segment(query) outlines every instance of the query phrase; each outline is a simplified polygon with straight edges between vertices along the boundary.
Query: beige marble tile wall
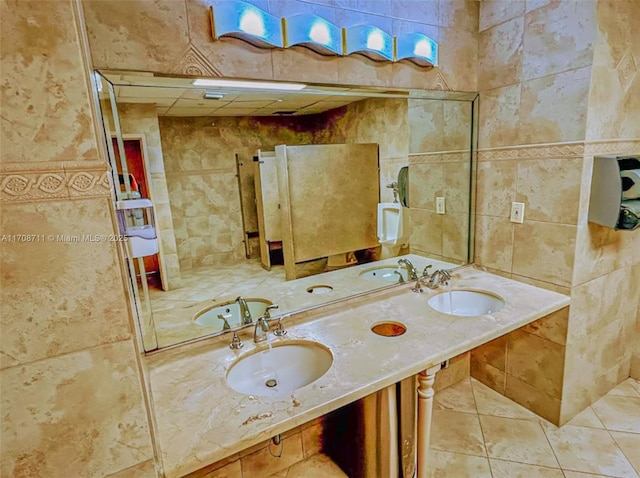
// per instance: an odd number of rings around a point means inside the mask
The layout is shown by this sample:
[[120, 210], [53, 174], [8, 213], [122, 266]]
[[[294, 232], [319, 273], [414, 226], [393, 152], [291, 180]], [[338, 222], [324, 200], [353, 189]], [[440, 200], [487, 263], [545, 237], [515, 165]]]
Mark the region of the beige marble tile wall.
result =
[[639, 304], [636, 318], [634, 336], [632, 348], [632, 352], [630, 364], [630, 373], [629, 375], [637, 380], [640, 380], [640, 313], [640, 302]]
[[379, 98], [360, 101], [347, 106], [344, 115], [336, 120], [332, 131], [337, 140], [343, 136], [345, 143], [379, 143], [380, 191], [381, 202], [393, 202], [393, 191], [385, 186], [397, 180], [400, 168], [408, 165], [408, 156], [410, 132], [408, 120], [408, 101], [404, 99], [390, 99]]
[[[410, 100], [408, 110], [410, 139], [409, 150], [410, 173], [409, 178], [409, 198], [412, 226], [411, 251], [454, 263], [466, 263], [468, 248], [469, 195], [470, 181], [471, 103], [467, 102], [447, 102], [427, 100]], [[436, 214], [436, 200], [438, 196], [445, 197], [445, 215]]]
[[573, 304], [571, 310], [562, 409], [563, 420], [570, 417], [605, 394], [610, 389], [630, 374], [632, 357], [639, 358], [633, 343], [640, 341], [640, 335], [636, 329], [637, 309], [640, 299], [640, 254], [640, 231], [614, 231], [588, 222], [588, 204], [593, 156], [600, 154], [627, 154], [640, 152], [640, 124], [636, 119], [640, 113], [640, 79], [635, 67], [640, 59], [640, 48], [638, 44], [636, 26], [640, 18], [640, 5], [636, 2], [601, 1], [597, 5], [597, 26], [595, 35], [593, 64], [588, 101], [585, 151], [576, 245], [576, 255], [572, 288]]
[[115, 234], [106, 164], [100, 156], [89, 89], [87, 59], [83, 55], [80, 15], [72, 1], [46, 2], [3, 1], [0, 5], [0, 64], [3, 74], [0, 173], [3, 242], [0, 256], [2, 260], [0, 370], [2, 411], [0, 475], [9, 476], [155, 476], [155, 464], [137, 349], [116, 243], [82, 241], [82, 235]]
[[[638, 245], [638, 233], [612, 232], [586, 222], [593, 154], [632, 152], [636, 142], [606, 140], [638, 137], [630, 119], [639, 106], [624, 89], [635, 91], [635, 77], [629, 66], [636, 54], [630, 48], [631, 28], [626, 24], [638, 15], [628, 9], [633, 2], [573, 2], [496, 2], [482, 2], [480, 16], [480, 64], [481, 116], [476, 241], [476, 262], [493, 270], [517, 279], [570, 293], [573, 300], [568, 322], [560, 420], [564, 422], [628, 376], [633, 322], [636, 313], [637, 291], [626, 286], [633, 274], [631, 266], [635, 256], [629, 251]], [[524, 225], [509, 223], [509, 208], [512, 200], [526, 203]], [[538, 392], [542, 392], [534, 376], [527, 381]], [[611, 306], [594, 307], [592, 296]], [[558, 403], [548, 399], [548, 405], [557, 409]]]
[[[238, 192], [235, 153], [243, 163], [241, 167], [252, 170], [251, 162], [258, 149], [273, 151], [277, 144], [296, 145], [329, 142], [344, 142], [343, 135], [331, 129], [332, 112], [297, 119], [289, 118], [233, 117], [160, 117], [160, 130], [164, 151], [164, 160], [178, 253], [181, 269], [186, 270], [205, 265], [237, 262], [245, 257], [240, 193], [244, 194], [244, 203], [254, 204], [255, 193], [253, 189], [246, 188]], [[252, 171], [246, 176], [253, 177]]]
[[[640, 152], [640, 125], [636, 119], [640, 111], [640, 76], [637, 71], [640, 60], [640, 52], [635, 25], [640, 21], [640, 6], [635, 2], [601, 1], [597, 4], [598, 22], [587, 121], [587, 140], [594, 143], [587, 148], [594, 154], [612, 153], [619, 154]], [[621, 274], [620, 269], [627, 268], [640, 261], [637, 251], [640, 247], [640, 233], [618, 233], [590, 224], [578, 232], [578, 254], [584, 256], [592, 264], [592, 268], [578, 267], [574, 274], [574, 285], [580, 285], [599, 276], [607, 276], [606, 294], [616, 295], [616, 291], [608, 286], [616, 281], [609, 278], [613, 274]], [[629, 336], [637, 344], [633, 348], [631, 375], [637, 378], [640, 374], [640, 323]], [[635, 294], [632, 289], [624, 330], [632, 330], [634, 314], [632, 308], [633, 299], [637, 300], [640, 295], [636, 285]], [[586, 157], [585, 169], [591, 170], [591, 154]], [[581, 223], [583, 223], [585, 211], [581, 211]], [[605, 139], [614, 139], [608, 145]], [[588, 205], [584, 201], [583, 210]], [[636, 275], [635, 285], [639, 284]], [[600, 346], [607, 347], [607, 343]]]
[[471, 375], [500, 393], [525, 406], [553, 423], [559, 423], [562, 394], [563, 376], [569, 309], [565, 308], [471, 351]]
[[341, 57], [322, 57], [303, 48], [272, 50], [256, 48], [234, 39], [212, 41], [208, 10], [212, 2], [207, 0], [187, 0], [183, 2], [164, 0], [131, 3], [91, 0], [84, 3], [93, 59], [95, 68], [127, 69], [169, 73], [321, 82], [326, 83], [352, 84], [477, 91], [476, 64], [478, 3], [472, 0], [382, 1], [368, 2], [353, 0], [334, 2], [321, 1], [253, 2], [276, 16], [289, 16], [301, 13], [315, 13], [343, 27], [366, 23], [375, 25], [394, 35], [415, 31], [424, 32], [440, 42], [440, 67], [429, 71], [406, 62], [397, 63], [375, 62], [361, 56]]
[[[163, 152], [158, 123], [158, 117], [155, 105], [127, 103], [118, 104], [118, 111], [122, 135], [144, 135], [148, 157], [147, 159], [148, 169], [147, 173], [150, 177], [151, 183], [150, 187], [160, 242], [159, 249], [163, 271], [163, 285], [169, 289], [180, 287], [180, 270], [169, 195], [164, 165]], [[111, 120], [110, 106], [102, 101], [103, 115]], [[109, 127], [114, 131], [113, 125]]]

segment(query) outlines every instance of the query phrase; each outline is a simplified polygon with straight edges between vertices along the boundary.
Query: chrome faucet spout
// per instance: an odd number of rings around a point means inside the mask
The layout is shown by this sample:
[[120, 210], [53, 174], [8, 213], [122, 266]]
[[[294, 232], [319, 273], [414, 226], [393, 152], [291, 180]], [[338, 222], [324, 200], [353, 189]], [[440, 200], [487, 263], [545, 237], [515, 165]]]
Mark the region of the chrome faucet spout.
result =
[[254, 343], [258, 343], [267, 340], [267, 333], [269, 332], [270, 328], [268, 319], [264, 317], [260, 317], [256, 322], [254, 330]]
[[241, 295], [234, 300], [238, 303], [240, 314], [242, 320], [242, 324], [245, 325], [253, 323], [253, 319], [250, 310], [246, 301]]
[[439, 269], [434, 271], [426, 285], [429, 289], [437, 289], [440, 285], [445, 284], [451, 279], [451, 275], [450, 275], [449, 271], [443, 269]]
[[418, 278], [418, 272], [409, 259], [403, 258], [398, 260], [398, 264], [399, 266], [403, 266], [407, 269], [409, 277], [407, 278], [410, 280], [417, 280]]
[[[258, 343], [263, 341], [267, 339], [267, 335], [270, 329], [270, 325], [269, 320], [271, 319], [271, 315], [270, 311], [273, 310], [278, 309], [278, 305], [273, 304], [268, 306], [267, 306], [262, 317], [257, 320], [254, 330], [254, 343]], [[280, 320], [279, 322], [279, 326], [281, 329]]]

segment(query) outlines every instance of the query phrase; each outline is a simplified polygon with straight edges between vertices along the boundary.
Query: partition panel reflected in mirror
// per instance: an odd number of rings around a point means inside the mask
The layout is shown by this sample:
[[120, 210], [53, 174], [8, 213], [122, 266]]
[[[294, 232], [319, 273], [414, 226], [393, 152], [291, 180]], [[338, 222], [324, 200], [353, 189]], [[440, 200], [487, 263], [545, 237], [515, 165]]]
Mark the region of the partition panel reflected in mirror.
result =
[[344, 86], [307, 85], [299, 91], [194, 85], [194, 78], [155, 77], [148, 73], [100, 71], [96, 76], [115, 188], [120, 225], [132, 238], [128, 243], [128, 262], [144, 347], [148, 351], [240, 328], [262, 315], [270, 304], [272, 317], [308, 309], [407, 280], [410, 272], [397, 261], [407, 254], [419, 271], [455, 267], [472, 262], [475, 121], [477, 104], [476, 94]]

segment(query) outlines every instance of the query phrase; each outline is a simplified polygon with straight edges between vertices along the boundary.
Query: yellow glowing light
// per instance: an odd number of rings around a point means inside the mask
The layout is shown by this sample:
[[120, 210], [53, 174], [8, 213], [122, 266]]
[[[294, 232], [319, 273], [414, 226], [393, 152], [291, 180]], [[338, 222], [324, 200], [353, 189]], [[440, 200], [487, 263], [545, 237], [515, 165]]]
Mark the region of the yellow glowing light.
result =
[[253, 11], [245, 11], [242, 16], [239, 23], [239, 28], [244, 32], [261, 37], [265, 36], [265, 27], [263, 19], [257, 12]]
[[414, 54], [418, 56], [422, 56], [424, 57], [431, 58], [433, 53], [432, 45], [429, 41], [425, 40], [419, 40], [415, 45], [414, 50]]
[[382, 51], [385, 46], [385, 41], [381, 33], [377, 31], [374, 31], [368, 34], [366, 47], [371, 50]]
[[331, 36], [327, 25], [321, 22], [317, 21], [313, 25], [310, 30], [309, 37], [312, 40], [320, 44], [327, 45], [331, 43]]

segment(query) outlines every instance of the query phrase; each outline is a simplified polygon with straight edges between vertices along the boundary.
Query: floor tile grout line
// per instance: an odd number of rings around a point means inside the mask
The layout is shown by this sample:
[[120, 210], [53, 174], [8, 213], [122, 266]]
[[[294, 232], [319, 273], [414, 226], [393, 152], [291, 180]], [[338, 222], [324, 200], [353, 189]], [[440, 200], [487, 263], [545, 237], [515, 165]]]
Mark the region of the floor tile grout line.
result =
[[527, 463], [515, 460], [509, 460], [498, 458], [489, 457], [490, 462], [492, 460], [504, 462], [521, 464], [526, 465], [533, 466], [550, 470], [559, 470], [563, 471], [561, 467], [560, 466], [556, 467], [554, 467], [546, 465]]
[[[546, 431], [545, 428], [539, 420], [538, 424], [541, 429], [542, 430], [546, 440], [560, 469], [563, 470], [563, 474], [564, 474], [564, 470], [560, 461]], [[561, 427], [557, 427], [558, 429]]]
[[474, 399], [474, 403], [476, 410], [476, 415], [480, 429], [482, 437], [483, 444], [483, 448], [486, 456], [489, 467], [490, 474], [493, 478], [493, 473], [490, 462], [489, 457], [487, 446], [486, 439], [479, 412], [475, 395], [475, 391], [472, 382], [471, 384], [472, 390], [472, 394]]
[[[612, 430], [606, 429], [607, 432], [610, 437], [613, 441], [615, 445], [625, 458], [631, 467], [636, 473], [639, 477], [640, 475], [640, 470], [636, 470], [635, 466], [633, 464], [630, 459], [625, 452], [620, 446], [616, 439], [615, 438], [612, 433]], [[626, 432], [622, 432], [620, 433], [624, 433]]]

